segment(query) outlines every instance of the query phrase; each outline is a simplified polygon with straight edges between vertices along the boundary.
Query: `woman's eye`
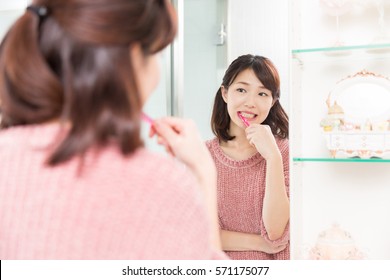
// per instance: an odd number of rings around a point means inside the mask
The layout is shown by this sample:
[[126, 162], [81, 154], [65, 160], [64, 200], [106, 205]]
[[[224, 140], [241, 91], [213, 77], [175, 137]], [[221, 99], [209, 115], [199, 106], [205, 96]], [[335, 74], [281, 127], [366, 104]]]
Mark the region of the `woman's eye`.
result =
[[262, 96], [268, 96], [268, 94], [264, 92], [260, 92], [259, 95]]
[[245, 93], [246, 92], [245, 89], [241, 88], [238, 88], [237, 91], [241, 93]]

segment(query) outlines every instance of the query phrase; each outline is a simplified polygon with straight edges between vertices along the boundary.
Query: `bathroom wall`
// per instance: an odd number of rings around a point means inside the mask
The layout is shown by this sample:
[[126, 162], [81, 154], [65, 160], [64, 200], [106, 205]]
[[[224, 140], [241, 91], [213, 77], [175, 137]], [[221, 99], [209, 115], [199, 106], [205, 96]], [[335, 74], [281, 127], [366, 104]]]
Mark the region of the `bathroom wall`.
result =
[[289, 4], [294, 1], [282, 0], [275, 0], [271, 1], [263, 0], [228, 0], [228, 59], [229, 63], [240, 55], [250, 53], [265, 56], [271, 59], [279, 70], [281, 81], [281, 104], [289, 112], [289, 29]]
[[9, 1], [5, 0], [1, 0], [0, 3], [0, 40], [4, 36], [6, 32], [16, 19], [23, 13], [24, 13], [24, 10], [27, 5], [28, 1], [24, 0], [15, 0]]
[[218, 33], [222, 25], [226, 25], [227, 20], [226, 7], [227, 9], [226, 0], [184, 0], [184, 76], [182, 106], [182, 117], [194, 119], [198, 126], [204, 140], [209, 139], [213, 137], [210, 126], [210, 121], [213, 103], [215, 95], [221, 83], [224, 72], [227, 66], [226, 50], [227, 46], [227, 42], [221, 43]]

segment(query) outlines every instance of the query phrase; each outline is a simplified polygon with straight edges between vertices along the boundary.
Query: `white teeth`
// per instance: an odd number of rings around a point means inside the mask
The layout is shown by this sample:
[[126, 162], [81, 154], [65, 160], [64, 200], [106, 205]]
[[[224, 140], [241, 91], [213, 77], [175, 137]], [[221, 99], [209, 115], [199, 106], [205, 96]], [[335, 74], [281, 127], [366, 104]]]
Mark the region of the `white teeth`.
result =
[[255, 114], [252, 114], [241, 112], [241, 115], [246, 118], [252, 118], [256, 116]]

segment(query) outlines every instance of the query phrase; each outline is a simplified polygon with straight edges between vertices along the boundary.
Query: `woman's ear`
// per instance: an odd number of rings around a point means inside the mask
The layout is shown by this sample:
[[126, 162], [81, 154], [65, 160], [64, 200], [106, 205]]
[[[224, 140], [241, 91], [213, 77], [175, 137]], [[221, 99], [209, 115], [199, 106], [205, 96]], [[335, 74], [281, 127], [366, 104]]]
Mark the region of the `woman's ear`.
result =
[[221, 94], [223, 99], [226, 104], [228, 99], [227, 96], [227, 89], [222, 85], [220, 89], [221, 89]]

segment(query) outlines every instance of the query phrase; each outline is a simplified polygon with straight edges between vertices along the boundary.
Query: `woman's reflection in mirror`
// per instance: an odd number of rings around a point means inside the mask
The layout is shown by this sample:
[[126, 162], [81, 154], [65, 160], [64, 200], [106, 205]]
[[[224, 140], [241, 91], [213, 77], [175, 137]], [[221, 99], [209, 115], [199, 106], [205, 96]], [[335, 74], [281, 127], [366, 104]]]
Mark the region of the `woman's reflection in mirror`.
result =
[[218, 212], [221, 238], [223, 250], [233, 259], [289, 259], [289, 153], [288, 130], [288, 116], [279, 102], [280, 94], [280, 81], [278, 71], [270, 59], [260, 56], [247, 54], [240, 56], [232, 62], [226, 71], [221, 85], [216, 94], [212, 114], [211, 125], [215, 138], [206, 142], [217, 167]]

